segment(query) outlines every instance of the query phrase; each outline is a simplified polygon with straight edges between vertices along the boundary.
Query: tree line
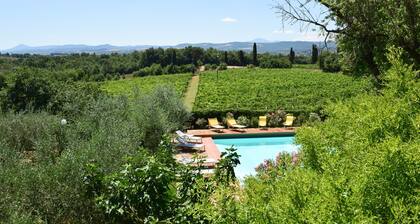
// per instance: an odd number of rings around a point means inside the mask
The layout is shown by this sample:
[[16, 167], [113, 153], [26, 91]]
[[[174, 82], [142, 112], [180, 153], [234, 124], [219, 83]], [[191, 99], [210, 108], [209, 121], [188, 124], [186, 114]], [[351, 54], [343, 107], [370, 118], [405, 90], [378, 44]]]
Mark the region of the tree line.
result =
[[[266, 68], [290, 68], [292, 63], [305, 64], [316, 63], [318, 60], [305, 55], [293, 55], [293, 61], [288, 55], [264, 53], [258, 53], [257, 45], [255, 42], [251, 52], [247, 52], [243, 50], [233, 51], [223, 51], [212, 48], [206, 49], [191, 46], [181, 49], [170, 48], [166, 49], [162, 48], [150, 48], [143, 51], [137, 51], [126, 54], [120, 54], [116, 53], [99, 55], [86, 53], [63, 55], [41, 55], [19, 54], [0, 54], [0, 70], [11, 70], [11, 68], [24, 67], [39, 69], [45, 69], [51, 71], [59, 71], [66, 74], [74, 80], [95, 81], [118, 78], [125, 75], [132, 74], [140, 76], [194, 72], [198, 66], [207, 65], [242, 66], [260, 66]], [[318, 49], [315, 45], [313, 49]]]

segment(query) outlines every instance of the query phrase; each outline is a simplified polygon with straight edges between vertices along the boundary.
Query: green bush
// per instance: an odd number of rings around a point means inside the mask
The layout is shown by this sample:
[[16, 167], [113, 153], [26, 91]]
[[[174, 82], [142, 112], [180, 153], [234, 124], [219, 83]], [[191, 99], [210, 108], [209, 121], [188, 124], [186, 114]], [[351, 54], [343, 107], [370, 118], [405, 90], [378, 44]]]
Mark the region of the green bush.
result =
[[268, 57], [263, 57], [261, 58], [259, 63], [259, 67], [264, 68], [291, 68], [292, 66], [292, 65], [289, 60], [283, 57], [277, 58], [279, 57], [275, 57], [272, 56]]
[[218, 67], [218, 65], [216, 64], [206, 64], [205, 66], [205, 70], [216, 70]]
[[[174, 212], [176, 209], [176, 200], [175, 187], [173, 183], [175, 180], [175, 162], [172, 157], [172, 150], [169, 144], [161, 145], [156, 154], [148, 155], [148, 151], [140, 151], [133, 157], [128, 160], [121, 170], [106, 176], [94, 163], [89, 164], [87, 172], [89, 173], [84, 179], [90, 193], [95, 198], [95, 202], [113, 222], [132, 222], [147, 223], [153, 220], [164, 220], [174, 217]], [[167, 161], [172, 159], [172, 163]]]
[[3, 106], [3, 110], [10, 110], [19, 111], [32, 110], [37, 111], [45, 109], [53, 96], [55, 92], [50, 81], [45, 77], [38, 73], [32, 73], [35, 71], [29, 70], [24, 70], [15, 76], [13, 81], [10, 86], [6, 90], [6, 98]]
[[177, 130], [182, 128], [184, 123], [189, 119], [190, 115], [186, 110], [182, 102], [178, 97], [176, 93], [173, 89], [169, 89], [163, 86], [159, 86], [149, 95], [141, 95], [134, 101], [136, 110], [135, 118], [139, 126], [144, 146], [149, 149], [154, 150], [157, 148], [164, 134]]
[[341, 70], [341, 66], [339, 60], [339, 55], [336, 53], [334, 53], [327, 51], [321, 53], [319, 60], [320, 69], [325, 72], [338, 72]]
[[227, 70], [227, 64], [226, 63], [222, 63], [218, 66], [218, 70]]
[[250, 126], [250, 120], [245, 116], [240, 116], [236, 119], [237, 121], [237, 123], [241, 125]]

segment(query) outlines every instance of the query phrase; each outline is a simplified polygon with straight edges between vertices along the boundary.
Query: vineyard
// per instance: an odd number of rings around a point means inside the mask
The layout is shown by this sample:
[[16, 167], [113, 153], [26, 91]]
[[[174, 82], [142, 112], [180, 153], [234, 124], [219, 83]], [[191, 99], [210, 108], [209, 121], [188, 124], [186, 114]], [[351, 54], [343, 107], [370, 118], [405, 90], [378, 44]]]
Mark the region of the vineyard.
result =
[[209, 72], [200, 76], [200, 85], [193, 111], [201, 115], [232, 111], [245, 112], [266, 112], [275, 110], [281, 108], [289, 112], [301, 112], [306, 113], [318, 111], [329, 101], [350, 97], [370, 88], [367, 80], [357, 79], [340, 74], [336, 74], [324, 73], [320, 71], [304, 69], [237, 69], [220, 72]]
[[166, 86], [170, 86], [174, 88], [180, 97], [184, 93], [188, 85], [188, 83], [192, 75], [190, 74], [178, 74], [176, 75], [146, 76], [148, 77], [126, 79], [122, 80], [111, 81], [103, 82], [102, 89], [112, 95], [124, 95], [131, 98], [137, 89], [141, 92], [149, 92], [157, 86], [162, 85]]

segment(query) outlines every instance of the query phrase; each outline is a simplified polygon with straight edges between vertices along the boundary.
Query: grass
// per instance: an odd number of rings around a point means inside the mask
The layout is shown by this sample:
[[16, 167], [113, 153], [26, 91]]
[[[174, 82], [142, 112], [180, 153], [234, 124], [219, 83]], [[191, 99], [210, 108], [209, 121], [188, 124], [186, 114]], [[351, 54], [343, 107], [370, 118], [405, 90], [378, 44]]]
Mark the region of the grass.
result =
[[152, 91], [156, 86], [163, 85], [173, 87], [179, 96], [182, 97], [187, 88], [190, 79], [192, 75], [190, 74], [177, 74], [173, 75], [164, 75], [156, 76], [138, 77], [119, 80], [113, 81], [107, 81], [102, 84], [102, 89], [112, 95], [124, 95], [130, 98], [134, 96], [135, 91], [145, 92], [146, 93]]
[[203, 113], [218, 111], [249, 111], [268, 112], [281, 108], [287, 111], [312, 112], [319, 111], [328, 101], [347, 98], [369, 89], [369, 81], [362, 79], [355, 79], [351, 77], [340, 74], [326, 73], [316, 70], [301, 68], [294, 68], [292, 69], [251, 69], [229, 70], [221, 72], [206, 72], [200, 76], [200, 81], [199, 90], [193, 110], [194, 112]]

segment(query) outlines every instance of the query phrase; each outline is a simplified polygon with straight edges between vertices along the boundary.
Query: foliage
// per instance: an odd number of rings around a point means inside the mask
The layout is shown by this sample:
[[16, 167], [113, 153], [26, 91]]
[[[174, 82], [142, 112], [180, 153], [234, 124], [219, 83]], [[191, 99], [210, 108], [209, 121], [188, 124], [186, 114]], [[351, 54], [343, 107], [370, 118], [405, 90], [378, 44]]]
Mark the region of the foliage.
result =
[[[60, 125], [60, 121], [63, 117], [41, 113], [11, 114], [7, 113], [0, 116], [0, 168], [0, 207], [1, 213], [0, 222], [9, 223], [13, 221], [30, 220], [37, 222], [64, 223], [106, 223], [107, 219], [85, 192], [84, 176], [83, 167], [90, 161], [94, 161], [97, 168], [103, 172], [104, 176], [117, 171], [125, 161], [125, 157], [135, 154], [141, 144], [148, 145], [149, 139], [144, 139], [146, 129], [142, 119], [155, 123], [156, 130], [160, 128], [161, 121], [150, 118], [141, 118], [145, 111], [150, 111], [151, 106], [146, 104], [131, 106], [125, 98], [109, 98], [105, 96], [95, 97], [91, 95], [91, 100], [87, 100], [78, 113], [72, 113], [72, 117], [65, 126]], [[150, 97], [143, 95], [136, 102], [143, 102], [149, 99], [153, 99], [154, 104], [153, 108], [159, 118], [165, 118], [164, 127], [168, 128], [177, 126], [183, 123], [182, 118], [186, 113], [181, 112], [183, 108], [174, 92], [169, 90], [160, 89], [155, 91]], [[156, 110], [155, 105], [159, 106], [160, 110]]]
[[218, 65], [214, 64], [206, 64], [205, 66], [205, 70], [216, 70], [218, 67]]
[[206, 128], [207, 124], [208, 126], [207, 120], [203, 118], [200, 118], [196, 120], [195, 125], [196, 128], [201, 129]]
[[1, 137], [0, 144], [0, 198], [1, 222], [10, 223], [18, 217], [26, 218], [32, 222], [69, 223], [105, 223], [104, 217], [96, 210], [94, 204], [84, 195], [83, 176], [83, 166], [90, 160], [94, 160], [107, 172], [111, 171], [122, 164], [122, 158], [134, 152], [140, 142], [135, 121], [123, 115], [129, 114], [128, 105], [119, 99], [102, 98], [95, 102], [90, 102], [80, 115], [71, 120], [64, 126], [60, 125], [61, 117], [44, 113], [11, 114], [7, 113], [0, 116]]
[[333, 53], [328, 51], [325, 51], [321, 53], [319, 61], [320, 69], [325, 72], [338, 72], [342, 69], [341, 68], [339, 60], [339, 57], [337, 53]]
[[227, 70], [227, 64], [225, 63], [221, 63], [218, 68], [218, 70]]
[[291, 68], [292, 65], [290, 61], [284, 57], [280, 57], [264, 54], [266, 55], [261, 56], [260, 58], [259, 67], [264, 68]]
[[159, 86], [150, 94], [144, 94], [137, 97], [134, 102], [134, 106], [136, 113], [134, 116], [139, 125], [141, 138], [143, 140], [143, 144], [147, 149], [156, 150], [164, 134], [169, 133], [182, 128], [183, 124], [189, 119], [190, 115], [186, 110], [182, 102], [173, 90], [168, 88]]
[[420, 159], [419, 155], [420, 139], [417, 118], [420, 112], [419, 99], [420, 84], [417, 78], [418, 72], [413, 71], [413, 66], [408, 66], [401, 62], [401, 50], [392, 50], [388, 58], [393, 66], [384, 75], [387, 87], [379, 95], [365, 93], [344, 101], [329, 105], [326, 110], [328, 117], [325, 122], [316, 122], [297, 131], [297, 144], [301, 145], [301, 152], [295, 161], [289, 156], [279, 158], [275, 161], [268, 161], [258, 168], [258, 176], [246, 179], [241, 198], [236, 204], [239, 215], [236, 221], [240, 223], [282, 223], [297, 222], [320, 223], [417, 223], [420, 219], [419, 195], [418, 190], [420, 186], [419, 181]]
[[254, 66], [258, 66], [258, 59], [257, 44], [255, 43], [253, 44], [252, 59], [252, 63]]
[[[418, 23], [420, 7], [420, 2], [416, 0], [408, 0], [396, 1], [392, 0], [376, 1], [368, 1], [358, 0], [354, 1], [340, 0], [336, 1], [324, 0], [309, 0], [304, 2], [287, 0], [279, 0], [276, 8], [284, 21], [288, 21], [292, 24], [301, 23], [302, 27], [307, 27], [316, 26], [328, 37], [332, 35], [336, 37], [345, 68], [344, 70], [348, 71], [357, 76], [371, 74], [379, 87], [382, 83], [381, 72], [389, 67], [389, 61], [385, 58], [387, 46], [396, 46], [404, 49], [404, 55], [403, 60], [414, 65], [415, 69], [420, 69], [420, 23]], [[325, 13], [315, 14], [316, 10], [311, 10], [318, 7], [323, 8]]]
[[311, 64], [316, 64], [318, 61], [319, 54], [317, 45], [313, 44], [312, 47], [311, 60]]
[[[301, 55], [296, 55], [294, 61], [294, 65], [298, 64], [304, 65], [311, 64], [311, 58], [309, 56]], [[296, 66], [292, 66], [294, 67]]]
[[6, 77], [2, 74], [0, 74], [0, 91], [5, 87], [7, 86], [6, 79]]
[[6, 97], [5, 101], [3, 106], [4, 110], [9, 108], [16, 111], [33, 110], [38, 111], [46, 108], [50, 100], [54, 93], [50, 82], [47, 78], [43, 77], [38, 73], [33, 75], [29, 70], [25, 70], [18, 74], [13, 82], [7, 90]]
[[288, 55], [290, 63], [293, 64], [295, 63], [295, 53], [293, 49], [292, 47], [290, 50], [289, 57]]
[[102, 88], [105, 92], [115, 96], [122, 95], [130, 97], [128, 98], [133, 98], [136, 89], [141, 92], [147, 93], [154, 89], [156, 86], [163, 85], [169, 86], [174, 88], [178, 96], [182, 96], [182, 95], [187, 88], [190, 79], [192, 74], [179, 74], [175, 75], [165, 75], [153, 77], [148, 77], [127, 79], [114, 81], [108, 81], [103, 83]]
[[236, 178], [234, 170], [235, 167], [240, 164], [240, 159], [239, 161], [240, 156], [236, 151], [236, 150], [233, 146], [229, 148], [224, 149], [226, 150], [225, 151], [221, 153], [221, 158], [217, 164], [216, 170], [215, 173], [215, 178], [219, 184], [228, 184], [236, 180]]
[[286, 115], [287, 114], [284, 110], [280, 109], [278, 109], [274, 112], [268, 113], [267, 118], [268, 120], [267, 125], [270, 127], [277, 127], [282, 126], [283, 122], [285, 121]]
[[208, 72], [200, 75], [200, 86], [193, 110], [193, 112], [201, 116], [206, 117], [206, 113], [210, 115], [214, 112], [221, 114], [228, 112], [234, 112], [238, 116], [247, 111], [252, 111], [253, 116], [247, 115], [248, 117], [257, 116], [282, 108], [287, 112], [302, 113], [318, 112], [330, 100], [344, 99], [362, 92], [370, 88], [367, 80], [357, 79], [339, 74], [334, 75], [313, 70], [301, 69], [235, 69], [217, 73], [215, 72]]
[[[106, 213], [109, 218], [115, 222], [128, 222], [147, 223], [153, 220], [164, 220], [174, 216], [176, 197], [173, 184], [175, 180], [175, 162], [172, 157], [171, 148], [166, 148], [170, 143], [161, 145], [156, 154], [148, 155], [148, 151], [140, 151], [132, 157], [123, 165], [122, 170], [106, 175], [103, 174], [93, 162], [87, 166], [87, 175], [84, 179], [90, 193], [94, 196], [96, 205]], [[172, 159], [172, 163], [167, 161]]]
[[245, 116], [239, 116], [236, 120], [238, 124], [248, 126], [250, 126], [250, 120]]

